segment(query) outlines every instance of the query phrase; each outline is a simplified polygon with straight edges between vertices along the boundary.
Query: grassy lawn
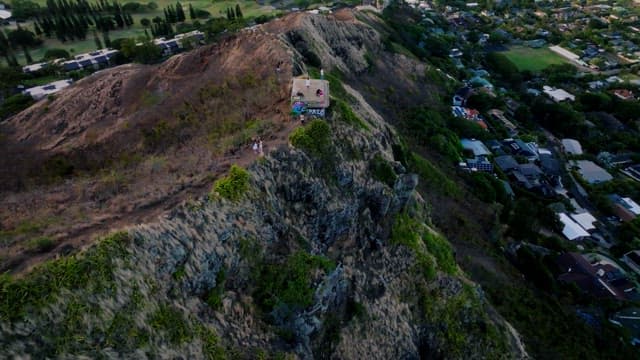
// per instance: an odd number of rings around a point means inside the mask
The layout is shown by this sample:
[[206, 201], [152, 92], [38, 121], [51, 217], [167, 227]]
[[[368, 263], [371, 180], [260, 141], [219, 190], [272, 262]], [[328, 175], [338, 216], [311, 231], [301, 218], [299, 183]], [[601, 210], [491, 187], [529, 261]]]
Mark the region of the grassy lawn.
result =
[[625, 81], [635, 81], [640, 80], [640, 76], [637, 75], [632, 73], [628, 73], [624, 74], [617, 75]]
[[[191, 4], [196, 9], [203, 9], [209, 11], [212, 17], [219, 17], [226, 16], [226, 8], [231, 7], [235, 8], [236, 4], [240, 4], [244, 17], [250, 17], [274, 13], [275, 9], [270, 6], [261, 6], [257, 2], [249, 0], [241, 0], [237, 1], [227, 0], [196, 0], [192, 1], [181, 1], [187, 18], [186, 22], [191, 22], [189, 16], [188, 5]], [[35, 62], [41, 61], [47, 49], [56, 48], [66, 49], [72, 55], [84, 53], [97, 49], [90, 29], [87, 35], [87, 39], [83, 40], [63, 43], [54, 38], [46, 39], [41, 47], [30, 49], [30, 53]], [[155, 1], [158, 6], [157, 10], [151, 11], [140, 12], [132, 14], [134, 23], [131, 28], [109, 32], [110, 39], [112, 39], [144, 36], [144, 29], [140, 23], [141, 18], [152, 19], [157, 16], [164, 17], [162, 9], [169, 5], [175, 5], [177, 1], [169, 0], [159, 0]], [[16, 55], [18, 62], [22, 65], [27, 64], [23, 51], [16, 51]], [[33, 31], [33, 26], [30, 21], [22, 26]], [[33, 0], [42, 6], [46, 6], [46, 0]], [[16, 26], [6, 26], [1, 28], [3, 30], [10, 30]], [[121, 0], [120, 5], [130, 1]], [[137, 1], [145, 4], [150, 1]], [[199, 22], [205, 22], [207, 19], [200, 19]], [[103, 41], [102, 35], [99, 33], [100, 40]], [[4, 58], [0, 62], [4, 65]], [[89, 0], [93, 3], [95, 0]]]
[[522, 47], [518, 46], [516, 47], [512, 47], [507, 51], [503, 53], [511, 62], [513, 62], [520, 71], [524, 71], [526, 70], [534, 72], [538, 72], [546, 68], [551, 65], [567, 63], [567, 61], [547, 48], [541, 48], [535, 49], [527, 47]]

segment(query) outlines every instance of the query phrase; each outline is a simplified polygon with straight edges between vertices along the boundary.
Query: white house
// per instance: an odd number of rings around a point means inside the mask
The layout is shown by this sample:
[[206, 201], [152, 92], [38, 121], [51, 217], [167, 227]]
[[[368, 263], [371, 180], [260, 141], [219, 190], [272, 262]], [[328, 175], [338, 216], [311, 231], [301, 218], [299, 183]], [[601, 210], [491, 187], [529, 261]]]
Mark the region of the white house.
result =
[[557, 102], [561, 102], [569, 100], [570, 101], [575, 101], [575, 96], [562, 89], [553, 88], [547, 85], [543, 86], [543, 92], [549, 96], [553, 101]]

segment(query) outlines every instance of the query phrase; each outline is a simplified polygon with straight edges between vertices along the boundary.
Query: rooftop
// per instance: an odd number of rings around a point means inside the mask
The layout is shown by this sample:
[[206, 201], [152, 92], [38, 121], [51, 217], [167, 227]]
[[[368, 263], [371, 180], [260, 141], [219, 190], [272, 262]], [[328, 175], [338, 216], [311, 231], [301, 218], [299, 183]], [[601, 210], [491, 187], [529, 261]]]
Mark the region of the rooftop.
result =
[[49, 83], [45, 85], [28, 88], [22, 92], [31, 96], [36, 100], [42, 99], [48, 95], [56, 92], [67, 87], [72, 83], [72, 79], [64, 79], [66, 80], [61, 80]]
[[583, 151], [581, 145], [578, 141], [573, 139], [565, 138], [566, 139], [562, 139], [562, 144], [564, 149], [566, 153], [570, 154], [579, 155], [583, 154]]
[[461, 139], [461, 144], [463, 148], [469, 150], [473, 152], [474, 156], [486, 156], [491, 154], [491, 153], [487, 148], [481, 141], [473, 139]]
[[313, 79], [309, 79], [305, 77], [293, 78], [291, 97], [292, 102], [300, 101], [305, 103], [307, 107], [314, 108], [326, 108], [330, 106], [329, 93], [329, 83], [327, 80]]
[[543, 92], [549, 96], [550, 98], [556, 102], [562, 102], [568, 100], [573, 101], [575, 100], [575, 96], [562, 89], [560, 89], [552, 88], [548, 86], [544, 86], [543, 88]]
[[569, 217], [566, 213], [558, 213], [559, 219], [562, 222], [563, 226], [562, 232], [565, 237], [570, 240], [575, 240], [584, 237], [590, 236], [590, 234], [585, 230], [576, 222]]
[[593, 216], [593, 215], [588, 212], [581, 212], [583, 213], [575, 214], [571, 214], [570, 217], [577, 223], [586, 231], [594, 230], [597, 228], [592, 224], [598, 220]]
[[574, 161], [574, 165], [578, 167], [578, 171], [585, 181], [591, 184], [601, 183], [612, 180], [613, 176], [604, 169], [599, 166], [593, 162], [588, 160], [578, 160]]

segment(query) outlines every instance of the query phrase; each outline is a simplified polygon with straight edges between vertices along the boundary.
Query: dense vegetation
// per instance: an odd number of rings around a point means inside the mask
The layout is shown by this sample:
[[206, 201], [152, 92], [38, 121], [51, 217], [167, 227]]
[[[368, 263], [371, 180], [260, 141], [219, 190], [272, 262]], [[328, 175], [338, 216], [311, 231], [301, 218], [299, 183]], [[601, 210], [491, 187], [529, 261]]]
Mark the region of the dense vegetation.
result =
[[249, 175], [246, 170], [236, 165], [232, 165], [227, 176], [223, 178], [216, 180], [213, 187], [213, 194], [218, 195], [229, 200], [235, 201], [239, 200], [244, 193], [248, 190], [249, 186], [248, 179], [249, 181]]

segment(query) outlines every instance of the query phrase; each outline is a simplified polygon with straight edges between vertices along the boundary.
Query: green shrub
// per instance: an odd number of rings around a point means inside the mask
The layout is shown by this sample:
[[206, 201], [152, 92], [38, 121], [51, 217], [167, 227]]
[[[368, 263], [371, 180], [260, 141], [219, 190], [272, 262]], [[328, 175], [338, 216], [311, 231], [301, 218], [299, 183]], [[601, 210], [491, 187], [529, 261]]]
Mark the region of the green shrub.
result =
[[85, 287], [96, 293], [111, 287], [113, 283], [113, 258], [126, 256], [126, 245], [130, 238], [127, 232], [118, 232], [108, 236], [82, 254], [53, 260], [43, 263], [23, 278], [14, 278], [8, 274], [0, 274], [0, 320], [13, 320], [21, 318], [35, 309], [50, 304], [61, 289], [72, 290]]
[[47, 60], [53, 60], [61, 58], [69, 58], [70, 56], [69, 52], [67, 50], [58, 48], [52, 48], [47, 50], [44, 54], [44, 59]]
[[55, 247], [55, 241], [49, 237], [45, 236], [41, 236], [43, 237], [38, 237], [30, 240], [26, 243], [26, 247], [27, 251], [36, 253], [43, 252], [47, 252]]
[[28, 95], [20, 94], [16, 94], [5, 99], [5, 100], [0, 106], [0, 120], [6, 118], [19, 112], [27, 108], [35, 102], [32, 97]]
[[426, 159], [417, 154], [412, 153], [410, 157], [410, 169], [415, 172], [420, 176], [420, 179], [430, 187], [442, 194], [454, 197], [459, 197], [461, 194], [461, 190], [456, 183], [449, 179], [441, 170]]
[[213, 193], [217, 194], [232, 201], [238, 201], [242, 195], [248, 191], [249, 185], [248, 181], [249, 179], [249, 173], [244, 169], [236, 165], [232, 165], [230, 169], [229, 174], [225, 177], [217, 180], [214, 184]]
[[404, 245], [413, 251], [416, 258], [416, 266], [426, 279], [430, 280], [436, 277], [436, 264], [432, 257], [427, 254], [420, 242], [420, 237], [419, 233], [423, 231], [420, 224], [406, 214], [399, 214], [396, 218], [392, 228], [391, 236], [390, 240], [391, 244]]
[[413, 250], [417, 260], [417, 264], [422, 270], [427, 279], [432, 279], [435, 275], [435, 270], [436, 266], [442, 271], [449, 274], [455, 274], [457, 271], [457, 267], [450, 244], [444, 238], [430, 230], [427, 226], [412, 218], [407, 213], [402, 213], [397, 216], [392, 227], [390, 242], [393, 244], [398, 244], [403, 245]]
[[196, 330], [201, 340], [202, 344], [202, 352], [205, 359], [210, 360], [220, 360], [227, 359], [223, 346], [220, 346], [218, 337], [214, 331], [203, 326], [204, 325], [199, 325]]
[[394, 170], [390, 164], [383, 158], [378, 153], [370, 162], [369, 166], [371, 171], [374, 178], [375, 179], [386, 184], [391, 187], [393, 187], [397, 177]]
[[431, 254], [436, 258], [438, 266], [443, 272], [450, 274], [456, 273], [457, 269], [457, 265], [455, 261], [451, 247], [447, 240], [442, 237], [441, 236], [430, 231], [424, 231], [422, 235], [422, 239], [429, 253]]
[[220, 269], [216, 275], [216, 286], [210, 289], [206, 298], [206, 302], [212, 309], [217, 310], [221, 308], [222, 304], [222, 297], [224, 292], [224, 288], [226, 279], [226, 272], [224, 269]]
[[290, 136], [291, 144], [295, 147], [303, 150], [311, 155], [318, 156], [328, 156], [331, 140], [331, 133], [329, 125], [323, 120], [315, 119], [306, 126], [297, 128]]
[[155, 312], [154, 312], [149, 320], [149, 323], [154, 329], [166, 332], [169, 342], [175, 345], [180, 344], [190, 339], [192, 335], [189, 325], [180, 311], [169, 306], [165, 305], [161, 305], [159, 309]]
[[359, 128], [366, 130], [370, 129], [369, 128], [362, 119], [357, 116], [347, 104], [345, 101], [339, 100], [335, 100], [336, 104], [337, 110], [340, 114], [340, 118], [347, 123]]
[[266, 263], [261, 265], [257, 273], [258, 279], [256, 279], [257, 288], [254, 297], [265, 312], [269, 312], [278, 306], [283, 305], [296, 308], [304, 308], [312, 304], [313, 300], [312, 273], [318, 269], [322, 269], [326, 272], [331, 271], [336, 266], [329, 260], [321, 256], [312, 255], [302, 251], [298, 251], [287, 258], [285, 262], [281, 264]]

